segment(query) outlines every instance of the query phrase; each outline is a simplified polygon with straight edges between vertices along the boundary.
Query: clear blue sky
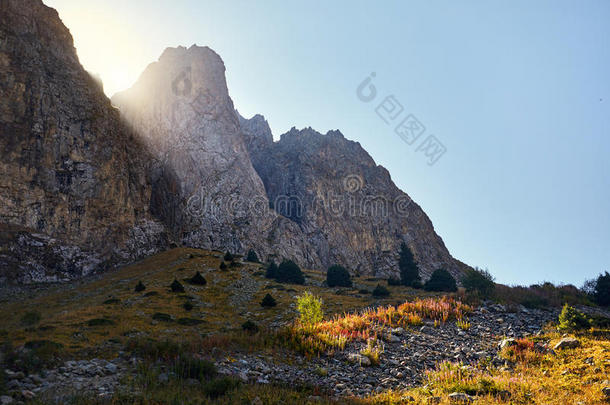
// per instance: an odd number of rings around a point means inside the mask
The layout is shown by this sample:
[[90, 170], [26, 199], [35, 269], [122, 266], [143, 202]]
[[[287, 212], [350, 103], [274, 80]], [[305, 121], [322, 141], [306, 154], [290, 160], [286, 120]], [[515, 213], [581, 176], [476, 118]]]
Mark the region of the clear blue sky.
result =
[[[610, 1], [387, 1], [383, 2], [329, 1], [119, 1], [50, 0], [45, 3], [56, 8], [74, 35], [81, 60], [87, 69], [101, 74], [109, 94], [131, 84], [140, 72], [168, 46], [209, 45], [225, 59], [229, 89], [236, 106], [246, 117], [261, 112], [268, 120], [276, 137], [292, 127], [310, 126], [322, 132], [339, 128], [347, 138], [359, 141], [375, 160], [389, 170], [394, 181], [425, 209], [453, 255], [471, 265], [487, 267], [500, 282], [526, 284], [548, 280], [579, 285], [610, 267]], [[381, 96], [392, 94], [446, 146], [447, 152], [434, 166], [428, 166], [425, 157], [403, 142], [374, 112], [374, 105], [361, 102], [356, 96], [356, 87], [370, 72], [376, 72], [375, 84]]]

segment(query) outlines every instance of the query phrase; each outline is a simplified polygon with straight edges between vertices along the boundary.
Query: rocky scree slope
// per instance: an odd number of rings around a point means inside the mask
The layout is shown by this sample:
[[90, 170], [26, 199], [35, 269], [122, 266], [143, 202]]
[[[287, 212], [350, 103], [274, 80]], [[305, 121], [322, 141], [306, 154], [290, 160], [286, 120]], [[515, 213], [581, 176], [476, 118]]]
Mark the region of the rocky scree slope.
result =
[[138, 258], [153, 253], [166, 244], [163, 227], [148, 214], [151, 186], [148, 178], [150, 157], [131, 131], [121, 121], [118, 111], [111, 106], [98, 83], [83, 69], [78, 60], [70, 32], [62, 23], [56, 11], [37, 0], [1, 0], [0, 5], [0, 142], [0, 260], [0, 279], [25, 282], [67, 279]]

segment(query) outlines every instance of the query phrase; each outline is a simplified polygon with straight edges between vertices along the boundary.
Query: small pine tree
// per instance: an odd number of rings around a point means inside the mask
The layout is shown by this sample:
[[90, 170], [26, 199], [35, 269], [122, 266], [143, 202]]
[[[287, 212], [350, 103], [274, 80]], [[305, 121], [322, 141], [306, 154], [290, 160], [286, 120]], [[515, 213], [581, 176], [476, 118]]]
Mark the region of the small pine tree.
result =
[[250, 334], [254, 334], [258, 332], [259, 330], [259, 328], [257, 324], [250, 320], [248, 320], [242, 324], [242, 329], [246, 332]]
[[493, 292], [495, 288], [495, 285], [493, 277], [488, 271], [476, 268], [474, 269], [467, 269], [463, 278], [462, 279], [462, 284], [466, 291], [475, 293], [482, 298], [488, 298]]
[[414, 287], [418, 285], [421, 281], [419, 273], [419, 269], [417, 264], [412, 253], [411, 249], [403, 242], [401, 245], [399, 259], [399, 266], [401, 283], [404, 285]]
[[327, 285], [330, 287], [340, 286], [341, 287], [351, 287], [352, 283], [350, 275], [347, 269], [339, 265], [335, 265], [328, 268], [327, 273]]
[[593, 298], [596, 303], [601, 306], [610, 306], [610, 274], [606, 271], [605, 274], [600, 274], [596, 281], [593, 293]]
[[146, 288], [144, 284], [143, 285], [141, 279], [135, 287], [134, 291], [137, 292], [141, 292], [145, 290]]
[[276, 300], [268, 293], [264, 296], [264, 297], [260, 304], [263, 307], [275, 307], [277, 304]]
[[203, 277], [199, 271], [195, 272], [197, 273], [188, 281], [192, 284], [199, 285], [205, 285], [207, 284], [207, 280]]
[[220, 263], [220, 269], [222, 270], [226, 270], [227, 268], [227, 266], [225, 262], [224, 261]]
[[390, 277], [387, 281], [389, 286], [396, 286], [401, 285], [401, 281], [393, 277]]
[[387, 297], [390, 295], [390, 291], [385, 287], [379, 284], [377, 284], [377, 285], [373, 291], [372, 290], [372, 295], [377, 298], [380, 298]]
[[171, 291], [174, 292], [180, 293], [185, 291], [184, 288], [180, 282], [176, 279], [174, 279], [170, 286]]
[[246, 260], [249, 262], [251, 262], [258, 263], [259, 261], [258, 257], [255, 251], [251, 249], [250, 249], [247, 254], [247, 256]]
[[266, 269], [265, 277], [269, 279], [273, 279], [277, 277], [278, 267], [272, 260], [268, 265]]
[[278, 268], [277, 274], [275, 278], [279, 282], [291, 283], [296, 284], [304, 284], [305, 280], [304, 275], [299, 266], [294, 262], [289, 260], [287, 261], [283, 261]]
[[575, 331], [587, 329], [591, 326], [591, 321], [581, 312], [570, 306], [566, 303], [562, 309], [562, 311], [559, 316], [559, 321], [558, 330], [563, 331]]
[[300, 315], [300, 319], [303, 324], [311, 325], [322, 321], [323, 317], [322, 302], [321, 298], [315, 296], [309, 292], [305, 292], [302, 296], [297, 296], [297, 310]]
[[424, 285], [424, 289], [428, 291], [449, 292], [453, 292], [457, 291], [457, 285], [455, 280], [451, 274], [445, 269], [439, 268], [432, 273], [431, 277]]
[[224, 256], [224, 260], [229, 262], [233, 260], [234, 258], [234, 256], [228, 251], [227, 251]]
[[183, 305], [183, 308], [187, 311], [188, 311], [192, 310], [194, 306], [193, 305], [190, 301], [186, 301]]

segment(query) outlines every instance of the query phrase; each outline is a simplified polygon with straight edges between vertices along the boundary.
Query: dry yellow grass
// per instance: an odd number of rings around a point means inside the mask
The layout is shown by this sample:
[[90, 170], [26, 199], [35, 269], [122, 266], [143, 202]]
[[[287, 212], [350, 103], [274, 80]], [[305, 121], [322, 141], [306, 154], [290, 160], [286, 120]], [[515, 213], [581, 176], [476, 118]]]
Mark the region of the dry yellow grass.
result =
[[[249, 319], [264, 327], [274, 321], [290, 321], [295, 317], [294, 296], [309, 291], [323, 298], [325, 314], [339, 314], [360, 309], [369, 305], [401, 302], [413, 295], [416, 291], [397, 287], [389, 287], [393, 295], [384, 299], [375, 299], [354, 289], [346, 289], [342, 295], [335, 294], [335, 289], [314, 286], [325, 280], [325, 272], [305, 270], [308, 285], [279, 284], [273, 280], [264, 279], [264, 265], [244, 262], [242, 267], [219, 270], [223, 252], [178, 248], [151, 257], [135, 264], [78, 282], [58, 285], [33, 293], [30, 297], [5, 304], [0, 309], [1, 328], [0, 340], [8, 340], [18, 345], [30, 340], [46, 339], [63, 344], [68, 351], [97, 348], [106, 341], [123, 341], [131, 336], [149, 336], [159, 339], [198, 339], [203, 336], [239, 330], [242, 323]], [[231, 285], [244, 277], [254, 279], [259, 286], [243, 305], [234, 305], [231, 300]], [[22, 317], [29, 311], [38, 311], [42, 318], [37, 324], [29, 326], [22, 325]], [[207, 286], [190, 285], [183, 280], [191, 277], [199, 270], [207, 280]], [[279, 304], [273, 308], [262, 308], [259, 304], [266, 292], [271, 294]], [[185, 293], [172, 293], [168, 287], [175, 278], [185, 286]], [[355, 278], [354, 285], [372, 290], [378, 282]], [[192, 326], [184, 326], [175, 321], [181, 318], [201, 319], [203, 323]], [[171, 315], [174, 322], [153, 321], [152, 317], [156, 312]], [[101, 318], [111, 320], [113, 325], [89, 326], [88, 321]], [[133, 290], [140, 279], [146, 287], [145, 291], [137, 293]], [[186, 311], [182, 305], [188, 300], [195, 306], [191, 311]], [[119, 300], [114, 303], [104, 303], [109, 300]], [[154, 296], [146, 295], [156, 291]]]

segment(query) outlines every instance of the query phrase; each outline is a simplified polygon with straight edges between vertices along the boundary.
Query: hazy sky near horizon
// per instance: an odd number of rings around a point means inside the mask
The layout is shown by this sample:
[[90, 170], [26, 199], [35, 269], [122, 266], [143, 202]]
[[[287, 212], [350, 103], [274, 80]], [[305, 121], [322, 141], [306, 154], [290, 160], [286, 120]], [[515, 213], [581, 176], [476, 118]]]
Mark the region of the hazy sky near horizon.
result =
[[[469, 264], [489, 269], [500, 283], [521, 284], [548, 281], [578, 284], [610, 268], [610, 1], [452, 1], [279, 1], [229, 1], [45, 0], [46, 4], [56, 8], [74, 37], [81, 63], [89, 70], [101, 75], [108, 95], [131, 86], [143, 69], [169, 46], [207, 45], [220, 54], [226, 65], [229, 91], [237, 109], [246, 117], [260, 112], [267, 118], [277, 138], [292, 127], [312, 127], [320, 132], [338, 128], [347, 138], [360, 142], [376, 161], [389, 170], [395, 183], [424, 208], [453, 256]], [[427, 130], [412, 146], [406, 143], [377, 114], [375, 108], [389, 94], [404, 106], [403, 114], [414, 114]], [[446, 152], [432, 167], [417, 146], [431, 133], [446, 147]], [[356, 88], [372, 71], [378, 97], [368, 104], [356, 97]]]

